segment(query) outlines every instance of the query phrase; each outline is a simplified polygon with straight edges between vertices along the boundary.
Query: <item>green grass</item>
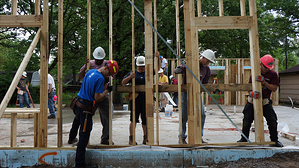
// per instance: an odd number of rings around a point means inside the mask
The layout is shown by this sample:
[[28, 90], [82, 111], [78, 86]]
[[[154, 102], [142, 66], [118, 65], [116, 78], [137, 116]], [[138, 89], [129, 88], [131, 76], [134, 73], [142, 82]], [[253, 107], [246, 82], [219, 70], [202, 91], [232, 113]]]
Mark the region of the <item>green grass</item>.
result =
[[64, 94], [63, 92], [63, 96], [62, 100], [63, 98], [63, 103], [62, 104], [70, 105], [72, 100], [72, 98], [77, 97], [77, 93], [79, 92], [73, 93], [75, 92], [65, 92]]

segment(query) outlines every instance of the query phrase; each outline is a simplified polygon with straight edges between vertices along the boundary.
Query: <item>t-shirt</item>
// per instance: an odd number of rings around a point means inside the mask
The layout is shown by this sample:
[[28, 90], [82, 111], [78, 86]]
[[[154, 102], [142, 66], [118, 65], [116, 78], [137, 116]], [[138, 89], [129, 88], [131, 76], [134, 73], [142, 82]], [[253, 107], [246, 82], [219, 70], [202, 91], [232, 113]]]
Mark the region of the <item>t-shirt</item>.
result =
[[[272, 70], [269, 70], [266, 74], [262, 74], [262, 76], [266, 79], [264, 80], [270, 84], [273, 84], [279, 86], [280, 84], [279, 85], [279, 80], [278, 76], [276, 72]], [[270, 98], [272, 91], [265, 86], [263, 84], [262, 92], [262, 96], [263, 100], [265, 98]], [[249, 82], [250, 83], [252, 83], [252, 78], [250, 75]]]
[[53, 78], [49, 73], [48, 76], [48, 87], [47, 87], [49, 90], [49, 84], [52, 84], [52, 89], [55, 89], [55, 83]]
[[[208, 84], [209, 80], [211, 76], [210, 71], [210, 69], [208, 65], [206, 66], [204, 66], [200, 64], [200, 80], [202, 84]], [[179, 67], [182, 69], [182, 74], [184, 75], [183, 78], [182, 84], [186, 84], [186, 70], [187, 70], [185, 66], [183, 64]]]
[[164, 83], [168, 83], [168, 77], [165, 75], [161, 76], [163, 77], [160, 76], [158, 81]]
[[163, 58], [161, 64], [161, 68], [164, 69], [166, 65], [167, 61], [165, 58]]
[[177, 85], [178, 84], [178, 80], [176, 79], [174, 79], [173, 82], [174, 85]]
[[91, 101], [94, 101], [94, 97], [95, 93], [103, 93], [103, 88], [105, 80], [102, 74], [96, 69], [91, 69], [93, 70], [88, 71], [85, 76], [82, 83], [79, 93], [77, 94], [80, 98]]
[[[174, 78], [172, 85], [173, 83], [173, 85], [177, 85], [178, 84], [178, 80]], [[173, 96], [177, 97], [178, 96], [178, 92], [174, 92], [173, 95]]]
[[[107, 61], [105, 59], [101, 65], [97, 65], [95, 62], [95, 60], [90, 60], [90, 65], [89, 69], [98, 69], [104, 66]], [[85, 68], [85, 64], [81, 67], [80, 72]]]
[[[135, 85], [145, 85], [145, 72], [139, 73], [136, 69], [135, 74]], [[145, 93], [143, 92], [137, 92], [138, 94], [139, 95], [135, 98], [138, 99], [145, 99]], [[124, 77], [126, 78], [132, 73], [130, 72]], [[128, 82], [128, 83], [132, 83], [132, 79], [131, 78]]]
[[[105, 59], [101, 65], [97, 65], [95, 62], [95, 60], [90, 60], [90, 67], [88, 68], [93, 69], [98, 69], [104, 66], [107, 61]], [[103, 87], [104, 91], [107, 87], [109, 83], [110, 82], [108, 82], [104, 84], [104, 89]], [[85, 68], [85, 64], [81, 67], [80, 72]]]
[[25, 77], [24, 79], [21, 78], [17, 86], [23, 91], [26, 91], [26, 88], [28, 81]]

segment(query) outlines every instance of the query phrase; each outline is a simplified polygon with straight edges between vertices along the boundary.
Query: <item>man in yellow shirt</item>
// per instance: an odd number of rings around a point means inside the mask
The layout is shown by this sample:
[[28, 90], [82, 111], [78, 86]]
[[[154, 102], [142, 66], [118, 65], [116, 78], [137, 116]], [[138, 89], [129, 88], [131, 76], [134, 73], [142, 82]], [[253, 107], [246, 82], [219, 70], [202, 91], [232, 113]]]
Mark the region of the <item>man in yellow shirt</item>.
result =
[[168, 77], [167, 76], [163, 74], [163, 69], [162, 68], [158, 71], [159, 77], [158, 84], [161, 85], [168, 85], [169, 84]]

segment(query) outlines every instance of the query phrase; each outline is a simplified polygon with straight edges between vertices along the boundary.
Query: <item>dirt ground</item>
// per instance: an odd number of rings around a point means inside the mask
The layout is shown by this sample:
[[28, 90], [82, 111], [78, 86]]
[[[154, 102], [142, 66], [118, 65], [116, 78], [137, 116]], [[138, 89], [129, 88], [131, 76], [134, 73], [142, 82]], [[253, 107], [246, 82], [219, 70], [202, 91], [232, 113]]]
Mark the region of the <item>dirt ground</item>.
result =
[[[250, 158], [244, 159], [240, 159], [236, 161], [232, 161], [223, 163], [210, 165], [209, 165], [205, 167], [214, 168], [299, 168], [299, 152], [288, 152], [284, 153], [278, 153], [268, 158], [256, 159]], [[39, 165], [41, 166], [36, 166], [30, 167], [31, 168], [53, 168], [56, 166]], [[24, 168], [29, 168], [29, 167], [21, 167]], [[66, 167], [69, 168], [71, 167]]]
[[275, 168], [299, 168], [299, 152], [288, 152], [286, 153], [278, 153], [268, 158], [254, 159], [250, 158], [246, 159], [240, 159], [236, 161], [234, 161], [218, 164], [211, 165], [208, 167], [213, 168], [238, 168], [242, 167], [253, 168], [270, 168], [268, 167]]

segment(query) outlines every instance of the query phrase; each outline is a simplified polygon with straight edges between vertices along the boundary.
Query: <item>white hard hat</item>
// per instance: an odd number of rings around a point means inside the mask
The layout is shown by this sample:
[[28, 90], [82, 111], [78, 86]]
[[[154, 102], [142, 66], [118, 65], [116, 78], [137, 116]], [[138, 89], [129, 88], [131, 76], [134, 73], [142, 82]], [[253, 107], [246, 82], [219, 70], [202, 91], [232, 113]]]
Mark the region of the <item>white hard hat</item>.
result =
[[200, 54], [200, 55], [204, 57], [214, 63], [215, 63], [215, 55], [213, 51], [209, 49], [208, 49], [204, 51]]
[[103, 48], [102, 47], [98, 47], [94, 50], [93, 55], [93, 57], [96, 59], [101, 60], [105, 58], [105, 52]]
[[159, 69], [158, 73], [163, 73], [163, 69], [161, 67], [160, 70]]
[[136, 65], [139, 66], [145, 66], [145, 57], [143, 56], [138, 56], [136, 60]]
[[170, 75], [169, 77], [170, 81], [173, 77], [173, 75]]
[[24, 71], [22, 74], [22, 76], [27, 77], [27, 73]]
[[40, 68], [38, 71], [38, 74], [40, 74]]

